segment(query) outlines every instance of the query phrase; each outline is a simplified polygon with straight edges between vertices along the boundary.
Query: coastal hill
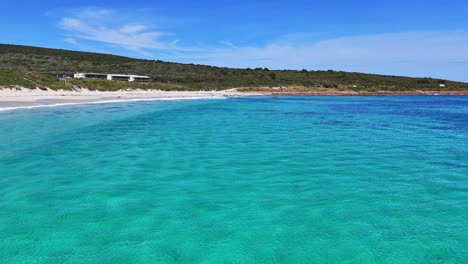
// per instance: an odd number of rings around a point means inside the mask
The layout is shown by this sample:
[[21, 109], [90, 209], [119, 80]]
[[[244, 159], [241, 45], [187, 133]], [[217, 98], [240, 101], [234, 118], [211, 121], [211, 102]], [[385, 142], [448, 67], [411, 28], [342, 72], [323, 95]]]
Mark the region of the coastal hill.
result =
[[[238, 69], [200, 65], [165, 62], [157, 60], [144, 60], [112, 55], [35, 47], [25, 46], [0, 44], [0, 87], [7, 87], [19, 86], [31, 88], [70, 89], [71, 85], [100, 90], [114, 90], [132, 88], [172, 90], [205, 90], [237, 88], [241, 87], [245, 90], [282, 90], [286, 89], [299, 92], [328, 91], [383, 92], [442, 91], [468, 91], [468, 83], [456, 82], [430, 78], [416, 78], [345, 72], [328, 70], [321, 71], [295, 70], [270, 70], [266, 68], [246, 69]], [[146, 75], [152, 78], [151, 83], [132, 83], [101, 80], [83, 80], [69, 79], [66, 85], [49, 73], [74, 73], [76, 72], [90, 72]]]

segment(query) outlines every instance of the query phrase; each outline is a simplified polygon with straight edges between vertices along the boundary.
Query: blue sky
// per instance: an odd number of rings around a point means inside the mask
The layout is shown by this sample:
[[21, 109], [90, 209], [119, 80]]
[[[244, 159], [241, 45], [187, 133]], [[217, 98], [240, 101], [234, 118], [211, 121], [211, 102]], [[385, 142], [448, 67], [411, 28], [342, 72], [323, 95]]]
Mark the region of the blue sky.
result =
[[165, 1], [121, 0], [86, 1], [67, 1], [45, 0], [38, 1], [2, 0], [0, 22], [0, 43], [18, 44], [117, 54], [132, 57], [233, 67], [266, 67], [274, 69], [328, 69], [385, 74], [443, 78], [468, 82], [468, 1], [443, 0], [343, 1], [334, 0], [305, 1], [301, 0], [277, 1], [214, 1], [202, 0], [190, 2], [177, 0]]

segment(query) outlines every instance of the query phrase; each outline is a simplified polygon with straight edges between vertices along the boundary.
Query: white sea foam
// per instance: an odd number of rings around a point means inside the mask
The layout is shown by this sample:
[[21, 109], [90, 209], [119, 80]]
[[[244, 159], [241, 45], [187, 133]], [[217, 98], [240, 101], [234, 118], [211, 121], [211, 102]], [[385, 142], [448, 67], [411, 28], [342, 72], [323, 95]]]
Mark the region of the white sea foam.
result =
[[154, 101], [165, 101], [184, 100], [215, 99], [219, 100], [220, 99], [227, 99], [227, 97], [219, 96], [207, 96], [205, 97], [172, 97], [150, 98], [124, 99], [103, 100], [97, 101], [82, 102], [64, 103], [49, 104], [33, 105], [24, 106], [6, 107], [0, 107], [0, 112], [22, 109], [47, 108], [52, 107], [68, 106], [79, 105], [100, 104], [119, 103], [131, 102]]

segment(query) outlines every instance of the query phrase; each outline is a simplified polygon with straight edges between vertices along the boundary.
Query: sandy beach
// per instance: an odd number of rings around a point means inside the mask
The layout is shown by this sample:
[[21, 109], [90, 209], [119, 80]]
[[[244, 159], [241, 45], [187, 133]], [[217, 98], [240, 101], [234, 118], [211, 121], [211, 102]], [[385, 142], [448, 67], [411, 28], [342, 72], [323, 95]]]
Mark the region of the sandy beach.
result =
[[60, 91], [48, 90], [19, 88], [0, 88], [0, 111], [13, 110], [13, 109], [26, 108], [49, 107], [63, 105], [89, 104], [119, 102], [138, 101], [165, 100], [179, 100], [188, 99], [219, 98], [245, 96], [246, 94], [234, 90], [222, 91], [161, 91], [157, 90], [107, 91], [91, 91], [83, 88], [80, 92], [58, 90]]
[[300, 92], [286, 91], [263, 90], [256, 92], [241, 92], [236, 89], [232, 89], [223, 91], [171, 91], [149, 90], [130, 90], [108, 91], [92, 91], [87, 89], [83, 89], [79, 92], [74, 91], [30, 89], [20, 87], [12, 88], [4, 88], [0, 87], [0, 111], [13, 110], [15, 109], [26, 108], [51, 107], [65, 105], [89, 104], [140, 101], [167, 100], [179, 100], [217, 98], [263, 95], [276, 96], [286, 95], [295, 96], [370, 96], [393, 95], [468, 95], [467, 91], [423, 91], [401, 92], [369, 92], [337, 91], [333, 90], [321, 91]]

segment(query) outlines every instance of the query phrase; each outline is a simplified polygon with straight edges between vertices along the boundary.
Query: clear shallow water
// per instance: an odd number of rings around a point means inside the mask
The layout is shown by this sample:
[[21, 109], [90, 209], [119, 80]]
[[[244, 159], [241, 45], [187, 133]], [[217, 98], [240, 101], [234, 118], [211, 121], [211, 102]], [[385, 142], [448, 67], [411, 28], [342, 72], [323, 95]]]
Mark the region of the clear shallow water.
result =
[[468, 263], [468, 97], [284, 97], [276, 100], [266, 97], [172, 102], [148, 102], [94, 105], [0, 112], [0, 263]]

